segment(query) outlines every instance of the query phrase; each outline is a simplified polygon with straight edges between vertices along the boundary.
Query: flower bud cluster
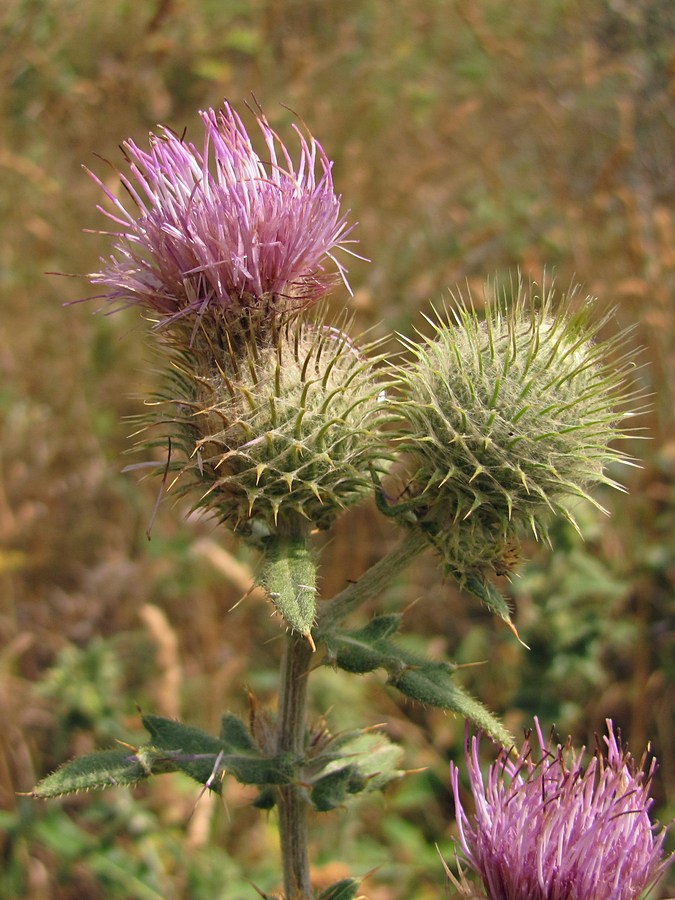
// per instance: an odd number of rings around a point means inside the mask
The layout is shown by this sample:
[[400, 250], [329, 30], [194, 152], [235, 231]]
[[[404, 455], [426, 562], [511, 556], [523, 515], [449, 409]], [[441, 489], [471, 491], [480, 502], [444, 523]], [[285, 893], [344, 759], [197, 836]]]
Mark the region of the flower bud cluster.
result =
[[[267, 153], [266, 162], [257, 154], [240, 118], [227, 106], [201, 113], [206, 135], [202, 151], [167, 129], [151, 137], [149, 152], [130, 141], [123, 144], [130, 170], [120, 178], [136, 209], [129, 210], [94, 176], [114, 207], [105, 214], [115, 223], [112, 257], [91, 278], [112, 306], [137, 305], [154, 321], [160, 341], [164, 381], [150, 418], [171, 439], [170, 462], [179, 489], [198, 485], [201, 505], [253, 543], [328, 527], [342, 510], [370, 492], [385, 455], [385, 421], [398, 427], [394, 435], [407, 466], [403, 489], [384, 503], [389, 513], [423, 534], [439, 551], [449, 572], [483, 596], [486, 573], [507, 574], [519, 559], [519, 537], [525, 529], [544, 537], [552, 514], [574, 521], [569, 501], [584, 496], [592, 483], [612, 483], [605, 466], [626, 457], [610, 445], [619, 434], [629, 355], [610, 361], [621, 350], [623, 335], [606, 343], [596, 339], [606, 319], [589, 324], [590, 303], [577, 310], [570, 296], [560, 298], [520, 281], [511, 299], [499, 294], [487, 298], [484, 316], [461, 296], [453, 314], [434, 324], [430, 341], [404, 340], [413, 360], [394, 369], [400, 391], [384, 400], [372, 348], [359, 349], [346, 335], [347, 324], [327, 324], [317, 303], [345, 269], [333, 254], [347, 248], [349, 227], [333, 188], [332, 165], [316, 140], [299, 132], [300, 149], [298, 165], [262, 115], [256, 118]], [[332, 260], [338, 273], [325, 271]]]

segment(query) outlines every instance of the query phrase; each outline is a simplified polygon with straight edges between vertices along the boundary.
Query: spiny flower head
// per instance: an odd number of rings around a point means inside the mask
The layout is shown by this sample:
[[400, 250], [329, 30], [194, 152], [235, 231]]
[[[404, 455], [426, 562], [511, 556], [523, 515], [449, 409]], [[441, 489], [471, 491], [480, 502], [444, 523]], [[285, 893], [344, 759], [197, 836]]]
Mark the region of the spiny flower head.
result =
[[622, 350], [626, 334], [604, 342], [596, 339], [608, 316], [590, 322], [591, 303], [575, 310], [572, 293], [557, 301], [551, 289], [538, 295], [534, 286], [519, 283], [512, 300], [498, 294], [489, 297], [484, 315], [460, 297], [451, 317], [433, 324], [435, 335], [426, 344], [404, 340], [413, 357], [411, 365], [398, 368], [400, 394], [390, 402], [400, 425], [398, 443], [406, 458], [407, 479], [401, 496], [391, 501], [390, 510], [413, 527], [421, 528], [443, 557], [447, 568], [463, 583], [488, 569], [507, 574], [518, 559], [518, 536], [524, 529], [545, 537], [551, 516], [560, 514], [574, 523], [569, 500], [588, 496], [588, 486], [599, 482], [619, 487], [604, 471], [609, 463], [627, 458], [610, 444], [622, 435], [618, 425], [633, 394], [625, 387], [632, 356]]
[[240, 318], [249, 320], [301, 309], [323, 296], [337, 276], [323, 268], [330, 258], [345, 281], [345, 268], [335, 259], [334, 250], [345, 249], [350, 228], [340, 210], [340, 198], [334, 193], [330, 161], [317, 140], [295, 128], [300, 144], [299, 160], [295, 165], [288, 150], [261, 114], [256, 119], [268, 152], [264, 159], [257, 154], [240, 118], [227, 103], [220, 111], [209, 109], [200, 113], [205, 132], [202, 150], [166, 128], [150, 136], [150, 150], [143, 150], [129, 139], [122, 145], [130, 171], [120, 176], [133, 206], [130, 210], [92, 173], [114, 207], [114, 212], [98, 208], [115, 223], [114, 252], [99, 271], [88, 277], [107, 291], [102, 296], [117, 307], [139, 305], [162, 323], [213, 316], [234, 327]]
[[324, 324], [319, 313], [287, 321], [272, 335], [244, 345], [245, 355], [218, 344], [199, 329], [190, 348], [178, 347], [150, 424], [160, 424], [168, 433], [175, 456], [170, 465], [176, 472], [177, 489], [198, 488], [202, 494], [196, 505], [206, 508], [252, 544], [263, 544], [270, 536], [302, 533], [315, 528], [326, 529], [343, 510], [372, 492], [371, 468], [379, 469], [385, 452], [381, 429], [383, 410], [379, 397], [382, 387], [374, 370], [379, 358], [356, 346], [342, 328]]
[[476, 813], [470, 818], [461, 804], [458, 767], [451, 763], [450, 771], [461, 847], [471, 868], [479, 875], [490, 900], [634, 900], [661, 876], [669, 861], [661, 860], [665, 829], [657, 833], [649, 818], [650, 805], [649, 788], [656, 764], [654, 759], [646, 771], [644, 757], [639, 766], [617, 741], [611, 720], [607, 720], [606, 754], [600, 746], [584, 770], [583, 763], [584, 750], [576, 754], [569, 739], [564, 747], [545, 740], [535, 717], [535, 741], [529, 733], [516, 759], [503, 750], [483, 780], [479, 760], [480, 735], [466, 742], [466, 760]]

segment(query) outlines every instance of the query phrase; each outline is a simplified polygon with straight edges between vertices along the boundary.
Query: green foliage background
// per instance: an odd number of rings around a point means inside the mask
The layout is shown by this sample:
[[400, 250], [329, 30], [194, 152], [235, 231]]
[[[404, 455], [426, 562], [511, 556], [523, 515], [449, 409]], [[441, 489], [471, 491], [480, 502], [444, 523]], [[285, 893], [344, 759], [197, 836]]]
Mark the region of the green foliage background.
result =
[[[125, 473], [128, 422], [153, 384], [143, 325], [136, 315], [91, 316], [97, 302], [63, 309], [63, 303], [92, 293], [86, 281], [45, 275], [96, 270], [107, 239], [81, 230], [106, 227], [94, 208], [101, 193], [79, 168], [84, 161], [115, 186], [114, 172], [92, 154], [120, 163], [118, 143], [128, 135], [142, 144], [158, 121], [198, 138], [197, 109], [228, 99], [239, 108], [254, 94], [285, 138], [297, 113], [335, 159], [335, 181], [354, 217], [366, 262], [353, 261], [350, 274], [359, 324], [381, 333], [411, 330], [452, 285], [519, 268], [536, 278], [553, 269], [562, 287], [575, 275], [605, 305], [617, 305], [617, 328], [636, 321], [647, 365], [636, 374], [653, 397], [653, 411], [639, 420], [652, 440], [632, 446], [644, 468], [625, 474], [631, 495], [602, 497], [615, 513], [608, 522], [588, 511], [585, 544], [561, 525], [553, 554], [531, 547], [531, 560], [510, 590], [526, 652], [497, 620], [441, 579], [430, 555], [370, 611], [398, 611], [416, 601], [410, 644], [467, 663], [462, 682], [518, 731], [535, 715], [586, 743], [611, 715], [638, 757], [649, 739], [662, 764], [654, 786], [657, 814], [669, 820], [675, 807], [674, 557], [675, 247], [674, 236], [675, 10], [670, 0], [521, 0], [359, 0], [154, 0], [5, 0], [0, 16], [0, 371], [0, 852], [0, 897], [242, 900], [256, 895], [247, 878], [269, 891], [279, 883], [275, 822], [250, 808], [248, 791], [228, 781], [223, 807], [175, 775], [157, 779], [146, 788], [42, 804], [16, 794], [74, 754], [139, 738], [138, 707], [216, 731], [223, 709], [245, 713], [247, 686], [264, 702], [274, 698], [279, 628], [264, 600], [254, 595], [231, 611], [247, 587], [252, 559], [206, 521], [189, 518], [183, 505], [163, 505], [148, 544], [145, 533], [158, 486]], [[452, 818], [447, 763], [462, 752], [463, 723], [386, 695], [379, 679], [322, 671], [314, 675], [313, 702], [336, 729], [379, 722], [406, 747], [406, 766], [426, 769], [351, 811], [324, 815], [312, 832], [318, 884], [379, 868], [363, 885], [370, 900], [444, 897], [444, 877], [433, 843], [451, 857]], [[328, 597], [379, 557], [395, 536], [372, 509], [359, 509], [338, 526], [327, 550], [322, 584]]]

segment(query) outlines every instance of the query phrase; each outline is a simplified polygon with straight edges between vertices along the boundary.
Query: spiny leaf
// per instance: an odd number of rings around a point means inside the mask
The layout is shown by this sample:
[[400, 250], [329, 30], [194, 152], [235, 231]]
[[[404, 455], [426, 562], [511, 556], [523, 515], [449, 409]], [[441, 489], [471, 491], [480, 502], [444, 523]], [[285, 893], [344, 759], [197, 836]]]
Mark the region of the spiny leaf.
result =
[[477, 574], [471, 573], [467, 577], [463, 586], [466, 590], [473, 594], [485, 603], [491, 611], [497, 614], [508, 624], [512, 627], [509, 608], [504, 598], [493, 584], [485, 578]]
[[181, 771], [215, 792], [220, 792], [223, 773], [229, 773], [242, 783], [261, 786], [290, 783], [297, 775], [295, 761], [287, 753], [268, 758], [258, 749], [242, 721], [232, 714], [223, 716], [220, 738], [216, 738], [196, 728], [171, 719], [151, 715], [143, 717], [143, 722], [154, 743], [134, 749], [103, 751], [72, 760], [41, 781], [34, 790], [35, 797], [49, 798], [82, 790], [102, 789], [117, 785], [135, 784], [153, 775]]
[[363, 628], [354, 630], [335, 629], [319, 635], [328, 649], [326, 664], [332, 664], [352, 673], [363, 674], [381, 668], [388, 672], [388, 683], [409, 697], [421, 703], [454, 711], [469, 719], [500, 743], [510, 746], [513, 742], [512, 738], [496, 717], [454, 682], [452, 676], [453, 664], [442, 661], [432, 661], [411, 652], [400, 646], [389, 637], [398, 623], [398, 617], [386, 616], [375, 618]]
[[400, 627], [401, 616], [393, 615], [374, 617], [364, 628], [352, 630], [336, 629], [320, 635], [328, 650], [328, 662], [356, 674], [364, 674], [379, 668], [387, 668], [401, 664], [401, 653], [406, 652], [387, 639]]
[[229, 749], [223, 741], [198, 729], [174, 720], [152, 715], [142, 717], [143, 724], [150, 734], [156, 746], [168, 752], [179, 754], [181, 761], [177, 763], [180, 770], [202, 784], [208, 784], [218, 791], [222, 782], [214, 777], [217, 761], [222, 759]]
[[316, 567], [310, 552], [303, 541], [296, 541], [271, 538], [266, 542], [266, 559], [261, 580], [276, 609], [291, 628], [309, 639], [315, 618], [316, 602]]
[[250, 755], [249, 756], [228, 754], [222, 757], [222, 769], [236, 778], [240, 783], [261, 786], [275, 784], [287, 784], [293, 781], [296, 776], [296, 766], [291, 755], [282, 755], [272, 758]]
[[66, 763], [38, 783], [33, 792], [33, 796], [44, 799], [52, 798], [84, 790], [104, 789], [115, 786], [136, 784], [146, 779], [151, 773], [146, 764], [134, 753], [127, 750], [102, 751], [77, 758]]
[[253, 802], [252, 805], [256, 808], [267, 811], [272, 809], [276, 805], [277, 799], [275, 790], [271, 788], [263, 788]]
[[312, 788], [311, 796], [312, 804], [317, 811], [324, 812], [334, 809], [342, 805], [350, 794], [357, 794], [364, 790], [366, 782], [355, 766], [346, 766], [341, 769], [330, 773], [317, 781]]
[[244, 751], [257, 749], [255, 744], [243, 721], [237, 715], [230, 713], [225, 713], [221, 719], [220, 740], [232, 750], [237, 750]]
[[233, 775], [241, 783], [258, 785], [290, 783], [296, 773], [292, 759], [285, 755], [266, 757], [256, 747], [242, 723], [231, 713], [223, 717], [220, 738], [216, 738], [198, 729], [170, 719], [156, 716], [144, 716], [143, 722], [158, 747], [174, 754], [172, 758], [179, 769], [202, 784], [209, 784], [212, 790], [219, 791], [221, 780], [214, 777], [219, 772], [226, 772]]
[[433, 662], [426, 662], [421, 665], [390, 676], [389, 683], [410, 698], [423, 704], [442, 708], [458, 713], [471, 721], [498, 743], [506, 747], [513, 746], [514, 741], [512, 736], [489, 710], [456, 683], [453, 679], [445, 664]]
[[303, 773], [303, 779], [312, 785], [311, 800], [317, 810], [326, 811], [341, 805], [352, 795], [366, 791], [381, 790], [391, 781], [402, 776], [403, 772], [399, 767], [403, 750], [385, 735], [379, 732], [356, 730], [341, 733], [332, 738], [318, 755], [309, 760]]

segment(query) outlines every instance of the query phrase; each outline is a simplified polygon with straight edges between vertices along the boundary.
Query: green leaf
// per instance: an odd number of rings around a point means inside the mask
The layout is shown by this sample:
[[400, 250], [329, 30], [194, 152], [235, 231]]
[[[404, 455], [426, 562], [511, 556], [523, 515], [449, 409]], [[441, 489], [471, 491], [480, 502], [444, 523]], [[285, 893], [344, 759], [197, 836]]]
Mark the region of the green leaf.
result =
[[384, 733], [359, 731], [337, 736], [334, 743], [341, 753], [341, 758], [352, 764], [366, 781], [368, 790], [382, 789], [389, 782], [402, 776], [403, 772], [399, 767], [403, 754], [402, 747], [392, 742]]
[[40, 782], [33, 791], [35, 797], [50, 798], [81, 790], [101, 789], [117, 785], [135, 784], [153, 775], [181, 771], [218, 794], [221, 790], [223, 774], [229, 773], [242, 783], [260, 786], [287, 784], [297, 777], [295, 760], [289, 753], [267, 758], [258, 749], [242, 721], [232, 714], [225, 714], [221, 724], [221, 736], [216, 738], [199, 729], [168, 718], [150, 715], [143, 717], [143, 723], [154, 742], [134, 750], [117, 750], [95, 753], [69, 762]]
[[242, 783], [260, 786], [275, 784], [288, 784], [296, 778], [296, 765], [291, 755], [282, 755], [270, 758], [252, 754], [248, 756], [227, 754], [223, 756], [221, 765], [223, 770], [231, 774]]
[[312, 803], [315, 809], [320, 812], [328, 811], [343, 805], [349, 795], [360, 793], [366, 786], [366, 781], [355, 766], [348, 765], [319, 779], [312, 787], [311, 796]]
[[520, 637], [517, 629], [510, 617], [510, 611], [507, 602], [494, 584], [481, 575], [473, 574], [467, 577], [463, 586], [466, 590], [472, 593], [486, 604], [490, 610], [498, 615], [506, 623], [517, 639], [523, 646], [527, 648], [527, 644], [522, 641]]
[[366, 638], [372, 640], [378, 640], [385, 639], [396, 633], [400, 628], [402, 617], [396, 614], [376, 616], [361, 630], [361, 634]]
[[228, 748], [224, 741], [209, 734], [193, 726], [187, 725], [176, 720], [154, 715], [144, 715], [142, 719], [143, 725], [149, 733], [157, 747], [174, 751], [179, 750], [186, 753], [205, 753], [210, 752], [216, 754], [222, 750], [226, 752]]
[[328, 662], [354, 674], [363, 674], [382, 668], [396, 667], [401, 649], [386, 639], [397, 630], [400, 624], [400, 616], [389, 615], [373, 618], [363, 629], [349, 630], [336, 629], [320, 635], [328, 650]]
[[231, 713], [227, 713], [221, 718], [220, 740], [225, 744], [233, 751], [237, 750], [242, 751], [256, 751], [257, 747], [244, 722], [237, 716]]
[[44, 799], [52, 798], [83, 790], [103, 789], [115, 786], [136, 784], [146, 779], [152, 773], [146, 761], [140, 759], [134, 752], [127, 750], [109, 750], [86, 755], [66, 763], [38, 783], [33, 792], [33, 796]]
[[220, 788], [220, 780], [214, 777], [216, 763], [220, 756], [219, 768], [222, 768], [223, 759], [229, 748], [223, 741], [196, 728], [171, 719], [152, 715], [142, 717], [143, 724], [148, 731], [156, 747], [170, 753], [178, 769], [202, 784], [208, 783], [217, 792]]
[[266, 590], [275, 607], [292, 630], [311, 638], [311, 631], [314, 624], [316, 611], [316, 565], [310, 552], [303, 541], [283, 540], [275, 536], [266, 542], [266, 556], [260, 581]]
[[398, 768], [402, 755], [402, 749], [383, 734], [358, 730], [340, 734], [331, 739], [321, 753], [309, 761], [303, 772], [303, 779], [312, 785], [311, 797], [313, 804], [318, 811], [327, 811], [343, 804], [350, 796], [366, 791], [382, 789], [391, 781], [404, 773]]
[[452, 676], [454, 665], [448, 662], [428, 660], [403, 648], [390, 638], [400, 621], [398, 616], [382, 616], [374, 619], [363, 628], [355, 630], [336, 629], [319, 635], [327, 647], [327, 662], [352, 673], [363, 674], [381, 668], [388, 672], [388, 683], [410, 698], [422, 703], [454, 711], [469, 719], [499, 743], [508, 746], [513, 745], [513, 739], [496, 717], [481, 704], [455, 683]]
[[259, 809], [269, 811], [276, 805], [277, 799], [275, 790], [271, 788], [263, 788], [260, 792], [255, 800], [253, 801], [252, 806]]
[[219, 773], [229, 772], [241, 783], [259, 785], [289, 783], [295, 777], [295, 766], [291, 757], [284, 755], [276, 757], [266, 757], [258, 750], [243, 723], [232, 714], [226, 714], [221, 723], [221, 738], [216, 738], [198, 729], [173, 720], [155, 716], [144, 716], [143, 722], [157, 746], [172, 754], [171, 758], [179, 769], [202, 784], [208, 784], [212, 790], [219, 792], [222, 779], [214, 777]]
[[320, 894], [317, 900], [355, 900], [360, 884], [359, 880], [351, 878], [345, 878], [334, 884], [329, 887]]
[[423, 704], [447, 709], [460, 714], [471, 721], [499, 744], [506, 747], [514, 746], [514, 738], [496, 717], [482, 704], [454, 682], [447, 664], [426, 661], [418, 666], [390, 676], [388, 683], [410, 698]]
[[495, 585], [481, 575], [471, 574], [465, 580], [463, 585], [464, 589], [471, 593], [485, 603], [488, 608], [502, 618], [507, 624], [511, 625], [510, 611], [506, 601], [498, 590]]

